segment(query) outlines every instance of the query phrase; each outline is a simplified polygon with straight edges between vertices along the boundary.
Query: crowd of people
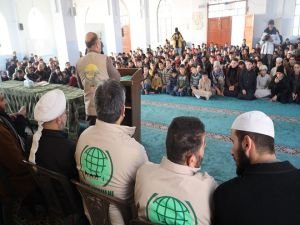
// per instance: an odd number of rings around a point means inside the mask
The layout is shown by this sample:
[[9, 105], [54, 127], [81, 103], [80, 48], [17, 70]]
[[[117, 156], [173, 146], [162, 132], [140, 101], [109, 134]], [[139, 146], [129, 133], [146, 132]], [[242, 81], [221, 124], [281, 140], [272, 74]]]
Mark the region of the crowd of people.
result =
[[[210, 99], [213, 95], [236, 97], [240, 99], [249, 100], [268, 97], [272, 101], [278, 101], [284, 103], [300, 103], [300, 37], [295, 44], [286, 39], [283, 43], [278, 42], [279, 37], [272, 19], [262, 38], [261, 44], [257, 43], [254, 49], [246, 45], [246, 39], [243, 40], [241, 46], [231, 46], [227, 44], [220, 46], [213, 43], [195, 46], [185, 47], [182, 35], [177, 28], [170, 41], [166, 40], [165, 45], [153, 49], [149, 48], [145, 51], [139, 49], [125, 53], [113, 54], [109, 57], [116, 68], [141, 68], [143, 72], [143, 79], [141, 83], [141, 94], [158, 94], [162, 93], [179, 96], [194, 96], [198, 98]], [[78, 82], [75, 67], [66, 62], [64, 70], [60, 70], [59, 63], [56, 57], [50, 58], [47, 64], [36, 54], [19, 62], [14, 52], [13, 58], [7, 61], [6, 70], [1, 73], [2, 82], [9, 79], [18, 80], [23, 80], [27, 78], [35, 82], [44, 81], [51, 83], [63, 84], [78, 87]]]
[[[157, 94], [162, 93], [179, 96], [193, 96], [200, 98], [208, 99], [213, 95], [235, 97], [246, 100], [250, 100], [269, 97], [271, 101], [278, 101], [284, 103], [300, 103], [300, 81], [299, 77], [300, 71], [300, 39], [295, 43], [290, 43], [288, 38], [281, 44], [275, 45], [272, 41], [271, 34], [265, 33], [262, 39], [262, 44], [256, 44], [255, 48], [250, 48], [246, 44], [246, 40], [244, 39], [241, 46], [219, 46], [212, 43], [208, 46], [205, 44], [195, 47], [195, 45], [181, 49], [167, 40], [165, 45], [157, 47], [155, 50], [148, 48], [146, 52], [140, 49], [127, 53], [121, 53], [112, 58], [117, 68], [142, 68], [143, 72], [142, 90], [142, 94], [148, 94], [152, 93]], [[272, 27], [270, 33], [272, 33], [274, 28], [271, 21], [270, 23]], [[175, 33], [179, 32], [176, 28]]]
[[13, 52], [12, 58], [6, 60], [5, 70], [0, 72], [0, 81], [14, 80], [19, 81], [23, 81], [26, 79], [32, 80], [34, 82], [39, 82], [44, 81], [55, 84], [60, 84], [69, 85], [74, 87], [78, 87], [76, 75], [75, 71], [75, 67], [70, 64], [70, 62], [66, 62], [63, 70], [61, 70], [59, 62], [57, 57], [49, 58], [47, 64], [43, 59], [43, 58], [33, 54], [29, 57], [25, 57], [21, 60], [17, 59], [16, 52]]
[[[72, 142], [64, 135], [63, 130], [67, 119], [66, 108], [66, 99], [63, 92], [57, 89], [50, 91], [43, 95], [37, 103], [34, 110], [34, 116], [39, 125], [33, 137], [30, 149], [26, 150], [18, 136], [15, 126], [11, 121], [11, 116], [4, 112], [6, 103], [4, 97], [0, 98], [0, 129], [2, 137], [0, 143], [2, 147], [0, 161], [2, 167], [7, 169], [11, 177], [11, 185], [24, 196], [29, 193], [31, 198], [28, 204], [37, 204], [32, 198], [33, 193], [38, 194], [38, 190], [27, 169], [19, 162], [25, 158], [25, 152], [29, 153], [29, 161], [43, 167], [60, 173], [70, 179], [78, 179], [82, 182], [99, 189], [102, 193], [128, 201], [133, 201], [140, 219], [149, 221], [155, 224], [181, 224], [183, 220], [188, 224], [214, 224], [218, 225], [225, 224], [261, 224], [284, 225], [288, 216], [290, 225], [298, 224], [300, 218], [298, 203], [300, 199], [299, 191], [300, 185], [300, 171], [287, 161], [281, 161], [276, 158], [274, 124], [270, 117], [259, 111], [252, 111], [241, 114], [234, 121], [229, 129], [232, 146], [230, 152], [236, 164], [236, 177], [219, 185], [212, 176], [200, 170], [205, 153], [206, 140], [205, 133], [206, 127], [199, 118], [184, 116], [174, 118], [168, 129], [165, 142], [166, 146], [166, 154], [159, 165], [149, 162], [144, 146], [132, 138], [135, 128], [121, 125], [125, 115], [125, 104], [126, 98], [125, 89], [118, 80], [109, 79], [100, 82], [95, 92], [96, 121], [94, 125], [88, 127], [80, 136], [77, 143]], [[88, 225], [88, 221], [84, 215], [80, 197], [77, 192], [77, 224]], [[109, 214], [112, 225], [124, 224], [120, 211], [114, 207], [110, 207]], [[4, 189], [0, 189], [0, 198], [7, 197]], [[37, 202], [42, 203], [44, 198], [40, 198]], [[20, 112], [14, 115], [25, 116]], [[87, 218], [90, 218], [88, 210], [86, 212]]]
[[[92, 32], [87, 33], [85, 40], [88, 53], [80, 58], [75, 68], [66, 62], [66, 81], [61, 84], [69, 85], [72, 77], [84, 91], [84, 102], [89, 125], [74, 143], [65, 135], [64, 130], [67, 119], [65, 94], [59, 89], [52, 90], [43, 95], [36, 104], [34, 110], [34, 119], [38, 122], [38, 127], [28, 144], [24, 145], [22, 136], [24, 127], [22, 123], [26, 115], [26, 110], [22, 107], [18, 113], [10, 114], [5, 113], [7, 103], [4, 96], [0, 96], [0, 125], [1, 137], [0, 166], [4, 168], [9, 175], [12, 186], [24, 197], [37, 192], [36, 186], [29, 172], [21, 162], [23, 158], [43, 167], [62, 174], [69, 179], [74, 179], [98, 189], [105, 194], [128, 201], [133, 201], [138, 213], [139, 219], [147, 220], [155, 224], [232, 224], [263, 224], [282, 225], [287, 223], [293, 225], [298, 224], [300, 219], [299, 206], [300, 171], [287, 161], [277, 160], [275, 152], [275, 131], [273, 121], [265, 113], [258, 111], [245, 112], [236, 118], [229, 129], [232, 145], [230, 153], [235, 161], [237, 177], [221, 184], [217, 183], [213, 177], [200, 170], [206, 147], [205, 124], [198, 118], [185, 116], [174, 118], [168, 129], [165, 142], [166, 154], [159, 165], [149, 162], [144, 146], [132, 137], [136, 128], [122, 125], [127, 110], [125, 106], [126, 96], [125, 89], [119, 81], [120, 75], [116, 68], [141, 68], [143, 72], [141, 94], [163, 93], [179, 96], [192, 96], [209, 99], [214, 95], [235, 97], [246, 100], [265, 97], [270, 97], [274, 101], [299, 103], [300, 64], [298, 60], [300, 47], [300, 38], [296, 45], [286, 42], [275, 47], [271, 58], [261, 50], [260, 45], [250, 50], [244, 39], [241, 47], [226, 45], [222, 47], [213, 44], [198, 46], [184, 47], [182, 36], [177, 28], [171, 41], [154, 49], [149, 48], [144, 53], [141, 49], [108, 57], [101, 54], [101, 44], [96, 34]], [[8, 64], [8, 80], [22, 77], [36, 81], [57, 82], [56, 76], [59, 72], [57, 58], [50, 59], [47, 66], [41, 58], [34, 56], [19, 62], [15, 54]], [[84, 207], [78, 194], [79, 224], [89, 224], [90, 214]], [[109, 216], [113, 225], [125, 224], [119, 210], [113, 206], [109, 208]], [[4, 199], [9, 195], [1, 182], [0, 197]], [[273, 34], [265, 34], [263, 40], [271, 42]]]

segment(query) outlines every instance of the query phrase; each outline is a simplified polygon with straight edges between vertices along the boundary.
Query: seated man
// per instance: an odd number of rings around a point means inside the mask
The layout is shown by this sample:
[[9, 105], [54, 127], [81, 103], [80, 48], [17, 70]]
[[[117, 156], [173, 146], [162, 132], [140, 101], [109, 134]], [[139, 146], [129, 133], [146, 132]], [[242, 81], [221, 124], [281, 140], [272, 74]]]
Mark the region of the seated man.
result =
[[0, 116], [4, 117], [13, 127], [15, 129], [19, 136], [23, 138], [23, 140], [25, 140], [27, 135], [25, 131], [25, 129], [27, 124], [27, 120], [25, 117], [27, 113], [26, 108], [25, 106], [22, 106], [19, 111], [14, 113], [8, 114], [5, 112], [6, 108], [7, 102], [4, 96], [5, 95], [0, 94]]
[[233, 144], [231, 154], [236, 163], [236, 170], [238, 177], [221, 184], [217, 189], [214, 195], [214, 205], [215, 209], [214, 216], [214, 222], [218, 225], [242, 225], [240, 224], [263, 225], [271, 224], [274, 225], [298, 225], [300, 220], [299, 206], [300, 198], [300, 171], [293, 166], [287, 161], [280, 161], [276, 158], [274, 146], [274, 125], [272, 120], [265, 113], [258, 111], [251, 111], [239, 115], [232, 124], [230, 138]]
[[[26, 211], [25, 220], [29, 217], [36, 215], [34, 210], [35, 210], [34, 206], [38, 203], [36, 196], [37, 192], [36, 186], [33, 178], [29, 170], [21, 161], [26, 159], [25, 152], [25, 148], [22, 140], [13, 126], [6, 116], [0, 115], [0, 185], [0, 204], [1, 208], [0, 219], [0, 224], [6, 220], [6, 222], [14, 220], [12, 213], [18, 218], [19, 212]], [[16, 202], [21, 210], [15, 211], [14, 206]]]
[[[76, 164], [74, 156], [75, 152], [75, 143], [69, 140], [63, 130], [64, 130], [67, 118], [66, 111], [66, 99], [64, 93], [60, 90], [56, 89], [48, 92], [41, 97], [34, 108], [34, 118], [38, 123], [38, 130], [34, 133], [30, 152], [29, 161], [49, 170], [59, 173], [70, 179], [78, 180], [78, 173], [76, 168]], [[83, 225], [87, 223], [84, 213], [81, 197], [73, 185], [73, 189], [70, 190], [76, 204], [68, 213], [77, 214], [78, 216], [78, 221], [81, 221]], [[69, 199], [63, 196], [59, 196], [62, 200], [62, 204], [68, 203]]]
[[231, 62], [226, 71], [225, 80], [225, 84], [224, 95], [226, 96], [233, 97], [237, 97], [238, 95], [239, 89], [239, 78], [240, 70], [238, 66], [238, 60], [237, 58], [233, 58], [231, 61]]
[[[0, 179], [0, 202], [7, 200], [11, 197], [9, 192], [12, 190], [19, 195], [24, 196], [28, 194], [35, 189], [34, 181], [30, 173], [27, 169], [22, 163], [22, 160], [25, 160], [25, 151], [22, 139], [18, 136], [17, 132], [12, 125], [7, 119], [8, 118], [0, 114], [0, 135], [1, 133], [0, 144], [1, 148], [0, 155], [0, 164], [1, 172], [5, 174], [9, 179], [4, 182], [4, 181]], [[10, 186], [11, 190], [5, 187]]]
[[160, 164], [145, 164], [138, 170], [135, 188], [135, 202], [138, 208], [138, 217], [148, 220], [156, 224], [199, 224], [204, 225], [211, 224], [212, 195], [217, 186], [215, 180], [205, 172], [200, 173], [201, 162], [204, 156], [205, 142], [205, 130], [204, 125], [198, 118], [190, 117], [176, 117], [169, 126], [166, 140], [167, 158], [163, 158]]
[[294, 66], [294, 70], [292, 76], [292, 101], [299, 104], [300, 102], [300, 63], [298, 62], [296, 62]]
[[71, 142], [63, 131], [67, 120], [66, 109], [66, 99], [64, 93], [60, 90], [56, 89], [48, 92], [40, 98], [35, 107], [34, 112], [34, 117], [38, 124], [38, 129], [34, 134], [30, 152], [29, 161], [45, 168], [56, 172], [62, 174], [71, 179], [77, 179], [78, 177], [74, 156], [75, 152], [75, 143]]
[[241, 75], [240, 73], [239, 81], [240, 93], [238, 94], [238, 98], [244, 100], [254, 100], [255, 98], [254, 93], [255, 95], [256, 87], [256, 74], [254, 70], [253, 69], [253, 62], [251, 59], [247, 59], [249, 60], [246, 60], [246, 69], [242, 70]]
[[[109, 195], [125, 200], [133, 200], [134, 183], [137, 169], [148, 160], [144, 147], [140, 144], [132, 137], [135, 131], [134, 127], [121, 126], [121, 124], [125, 116], [125, 90], [119, 82], [114, 80], [107, 80], [100, 83], [95, 93], [95, 102], [97, 117], [96, 124], [88, 128], [80, 135], [76, 149], [75, 157], [81, 181], [94, 187]], [[111, 207], [110, 212], [112, 224], [123, 224], [122, 218], [119, 212], [115, 207]]]
[[271, 90], [271, 101], [277, 101], [283, 103], [288, 103], [290, 99], [291, 93], [291, 87], [289, 78], [284, 73], [284, 68], [282, 65], [277, 68], [277, 70], [276, 75], [273, 77], [269, 85], [269, 87]]

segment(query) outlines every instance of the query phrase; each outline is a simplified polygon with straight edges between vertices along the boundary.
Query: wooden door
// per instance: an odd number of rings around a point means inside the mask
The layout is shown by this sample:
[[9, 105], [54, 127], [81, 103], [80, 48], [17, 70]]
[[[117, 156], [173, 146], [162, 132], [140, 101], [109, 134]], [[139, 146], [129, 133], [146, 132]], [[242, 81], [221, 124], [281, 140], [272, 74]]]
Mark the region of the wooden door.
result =
[[123, 26], [122, 27], [122, 38], [123, 48], [123, 52], [124, 52], [128, 53], [131, 49], [131, 44], [130, 29], [130, 25], [125, 25]]
[[232, 23], [232, 19], [229, 15], [229, 17], [209, 18], [208, 21], [208, 30], [207, 35], [208, 33], [207, 41], [208, 39], [208, 44], [212, 43], [212, 42], [219, 45], [223, 45], [226, 43], [230, 44], [231, 42], [231, 33]]
[[245, 23], [244, 38], [246, 39], [246, 43], [251, 49], [253, 46], [253, 40], [254, 24], [254, 15], [246, 15], [245, 18]]

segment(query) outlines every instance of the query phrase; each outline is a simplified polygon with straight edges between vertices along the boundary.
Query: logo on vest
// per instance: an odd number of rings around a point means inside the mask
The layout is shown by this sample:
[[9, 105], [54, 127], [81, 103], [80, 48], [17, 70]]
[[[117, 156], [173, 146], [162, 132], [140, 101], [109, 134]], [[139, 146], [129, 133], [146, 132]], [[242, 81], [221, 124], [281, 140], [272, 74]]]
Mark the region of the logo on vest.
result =
[[81, 154], [80, 160], [81, 168], [82, 173], [85, 180], [94, 185], [101, 186], [106, 186], [110, 181], [112, 177], [113, 173], [113, 166], [112, 161], [110, 155], [108, 151], [104, 151], [99, 148], [86, 146], [83, 150]]
[[146, 218], [153, 223], [157, 224], [168, 225], [197, 225], [197, 220], [195, 212], [191, 205], [187, 200], [183, 202], [176, 198], [171, 196], [159, 196], [155, 192], [150, 198], [147, 203], [146, 212]]
[[96, 76], [100, 74], [98, 67], [94, 64], [88, 64], [84, 69], [84, 75], [87, 80], [91, 82], [91, 81], [95, 81], [95, 78], [98, 77]]

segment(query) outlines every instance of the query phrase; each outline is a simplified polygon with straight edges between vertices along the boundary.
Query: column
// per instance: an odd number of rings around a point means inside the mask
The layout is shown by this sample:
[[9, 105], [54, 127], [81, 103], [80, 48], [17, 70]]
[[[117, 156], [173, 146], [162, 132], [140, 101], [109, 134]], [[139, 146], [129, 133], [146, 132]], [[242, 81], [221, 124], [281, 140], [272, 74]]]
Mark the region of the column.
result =
[[72, 0], [55, 0], [50, 2], [52, 2], [53, 22], [54, 30], [54, 34], [56, 42], [57, 50], [57, 56], [59, 60], [62, 64], [61, 67], [63, 67], [65, 62], [68, 61], [73, 65], [75, 65], [79, 58], [79, 50], [77, 40], [76, 28], [75, 23], [76, 9], [74, 5]]
[[107, 52], [108, 56], [111, 53], [109, 52], [118, 53], [123, 51], [121, 28], [120, 13], [119, 0], [107, 0], [108, 15], [107, 18], [105, 25], [105, 29], [107, 40], [108, 40], [106, 44]]

